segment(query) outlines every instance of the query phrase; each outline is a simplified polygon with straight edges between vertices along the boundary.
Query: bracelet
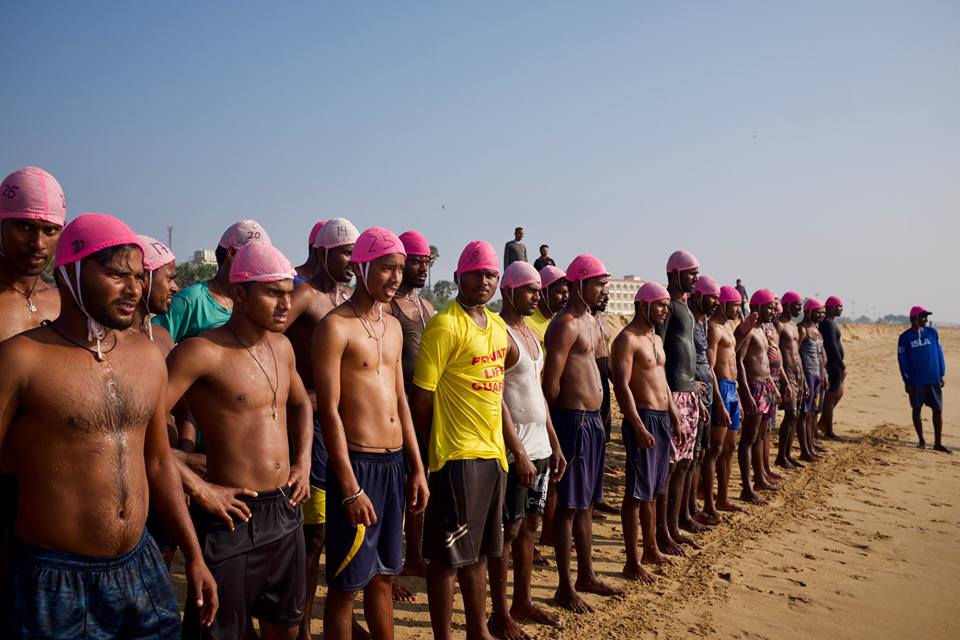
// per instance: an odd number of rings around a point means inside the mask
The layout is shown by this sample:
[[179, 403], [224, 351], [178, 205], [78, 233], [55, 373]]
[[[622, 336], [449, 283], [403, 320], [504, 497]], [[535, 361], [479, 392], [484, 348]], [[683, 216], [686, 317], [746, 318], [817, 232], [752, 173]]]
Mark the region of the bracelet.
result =
[[360, 496], [364, 494], [364, 488], [360, 487], [357, 492], [347, 497], [342, 500], [342, 505], [346, 505], [355, 502]]

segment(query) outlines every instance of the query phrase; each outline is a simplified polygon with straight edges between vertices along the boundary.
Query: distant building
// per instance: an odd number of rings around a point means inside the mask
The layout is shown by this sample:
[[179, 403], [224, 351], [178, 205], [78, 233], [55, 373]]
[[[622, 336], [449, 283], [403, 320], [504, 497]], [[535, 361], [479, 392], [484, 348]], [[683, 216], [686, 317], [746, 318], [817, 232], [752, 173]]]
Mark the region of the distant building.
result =
[[216, 256], [214, 250], [202, 249], [194, 251], [192, 263], [198, 265], [216, 265]]
[[638, 290], [646, 281], [635, 275], [626, 275], [622, 278], [609, 278], [609, 300], [606, 313], [617, 315], [633, 316], [634, 312], [634, 296]]

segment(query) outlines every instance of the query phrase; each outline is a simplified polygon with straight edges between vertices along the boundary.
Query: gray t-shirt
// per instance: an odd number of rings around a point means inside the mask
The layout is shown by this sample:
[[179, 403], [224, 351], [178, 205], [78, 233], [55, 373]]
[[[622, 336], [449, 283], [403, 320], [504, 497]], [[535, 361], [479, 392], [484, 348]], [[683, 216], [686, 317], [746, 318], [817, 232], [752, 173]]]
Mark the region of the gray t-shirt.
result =
[[521, 242], [515, 240], [506, 242], [504, 256], [504, 269], [513, 262], [520, 261], [527, 261], [527, 254], [525, 245]]

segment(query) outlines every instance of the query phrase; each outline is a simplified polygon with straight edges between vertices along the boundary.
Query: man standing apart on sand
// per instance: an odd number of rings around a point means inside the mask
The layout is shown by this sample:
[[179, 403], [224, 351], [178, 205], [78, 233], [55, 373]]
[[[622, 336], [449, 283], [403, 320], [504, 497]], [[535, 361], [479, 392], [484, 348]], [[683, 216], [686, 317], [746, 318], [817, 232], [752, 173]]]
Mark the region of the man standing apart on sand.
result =
[[[427, 575], [428, 598], [433, 636], [442, 640], [452, 639], [451, 622], [455, 580], [459, 581], [466, 616], [467, 638], [491, 638], [486, 625], [485, 598], [486, 556], [499, 557], [503, 549], [502, 507], [508, 465], [504, 441], [503, 386], [507, 333], [502, 319], [484, 307], [496, 291], [500, 269], [495, 251], [487, 242], [473, 241], [462, 251], [454, 277], [459, 289], [457, 298], [428, 322], [421, 339], [411, 398], [412, 418], [421, 438], [429, 442], [430, 492], [432, 496], [425, 515], [423, 555], [429, 561]], [[534, 479], [532, 466], [525, 471], [528, 485]]]
[[[566, 277], [572, 291], [566, 306], [553, 319], [546, 333], [546, 359], [543, 380], [543, 387], [555, 429], [568, 465], [567, 470], [556, 486], [557, 504], [554, 527], [554, 543], [559, 576], [559, 585], [554, 597], [560, 606], [578, 613], [592, 612], [591, 608], [578, 592], [594, 593], [605, 596], [620, 595], [621, 591], [601, 581], [594, 572], [592, 561], [592, 505], [603, 500], [604, 451], [606, 436], [600, 415], [602, 386], [595, 355], [599, 329], [589, 310], [598, 304], [608, 288], [609, 273], [598, 258], [582, 253], [574, 259], [566, 270]], [[578, 568], [576, 585], [571, 574], [571, 538], [576, 545]]]
[[798, 327], [799, 339], [799, 351], [808, 389], [807, 397], [801, 405], [801, 414], [799, 420], [798, 435], [801, 451], [801, 460], [807, 462], [815, 462], [822, 452], [818, 447], [815, 436], [818, 415], [821, 411], [826, 376], [823, 340], [818, 327], [825, 314], [823, 302], [815, 298], [808, 298], [803, 304], [804, 318]]
[[0, 449], [9, 452], [19, 483], [19, 502], [8, 586], [13, 588], [2, 605], [0, 631], [5, 638], [75, 637], [80, 628], [84, 636], [179, 638], [180, 620], [175, 593], [156, 545], [144, 526], [151, 501], [185, 555], [188, 585], [206, 625], [217, 612], [217, 586], [206, 565], [189, 519], [176, 465], [168, 444], [165, 400], [166, 371], [161, 353], [141, 337], [128, 333], [142, 292], [143, 254], [139, 239], [124, 223], [106, 214], [84, 214], [65, 227], [55, 255], [61, 312], [57, 319], [0, 344], [0, 360], [5, 374], [0, 379]]
[[823, 432], [825, 438], [836, 439], [833, 427], [833, 413], [843, 396], [846, 373], [842, 335], [836, 320], [841, 317], [843, 310], [843, 301], [837, 296], [829, 296], [825, 302], [825, 317], [819, 324], [819, 329], [824, 341], [824, 347], [827, 359], [827, 371], [829, 382], [824, 402], [823, 410], [818, 425]]
[[[406, 501], [412, 515], [423, 512], [429, 493], [403, 385], [402, 355], [403, 337], [399, 321], [383, 312], [382, 305], [390, 303], [401, 284], [407, 255], [400, 239], [389, 229], [374, 227], [359, 234], [351, 258], [359, 282], [349, 300], [326, 315], [315, 330], [313, 356], [319, 416], [329, 453], [327, 510], [328, 532], [326, 580], [328, 585], [324, 616], [324, 637], [331, 639], [351, 638], [354, 601], [358, 592], [363, 591], [366, 616], [372, 638], [393, 637], [393, 605], [391, 583], [402, 567], [402, 529]], [[405, 482], [405, 465], [411, 470]]]
[[[305, 597], [305, 557], [300, 506], [309, 496], [311, 406], [296, 368], [292, 347], [282, 333], [286, 323], [295, 272], [288, 260], [274, 246], [252, 241], [236, 251], [229, 277], [234, 311], [228, 323], [178, 345], [167, 358], [170, 376], [166, 403], [171, 407], [185, 395], [207, 445], [208, 482], [235, 496], [226, 513], [208, 511], [196, 502], [191, 510], [206, 560], [219, 583], [220, 609], [208, 634], [215, 638], [240, 638], [250, 617], [259, 619], [262, 639], [295, 638], [303, 616]], [[184, 637], [197, 637], [196, 612], [189, 602], [184, 614]], [[181, 466], [188, 494], [197, 495], [205, 483]]]
[[686, 518], [681, 521], [687, 477], [693, 457], [701, 405], [696, 380], [696, 349], [694, 337], [694, 317], [687, 304], [687, 296], [693, 292], [699, 270], [699, 261], [686, 250], [677, 250], [668, 258], [666, 270], [671, 298], [667, 320], [657, 331], [663, 340], [666, 356], [666, 375], [681, 425], [674, 436], [671, 471], [663, 516], [658, 512], [658, 529], [661, 551], [683, 556], [678, 544], [685, 544], [698, 548], [693, 539], [680, 533], [680, 527], [698, 532], [702, 527]]
[[537, 306], [533, 314], [524, 320], [534, 332], [543, 346], [547, 328], [553, 316], [564, 307], [569, 296], [569, 290], [565, 272], [556, 266], [550, 265], [539, 270], [541, 281], [541, 289]]
[[507, 242], [504, 251], [504, 270], [511, 264], [516, 261], [527, 261], [527, 253], [525, 245], [521, 242], [524, 236], [524, 229], [518, 226], [515, 230], [515, 239]]
[[748, 305], [747, 306], [748, 293], [740, 278], [736, 279], [736, 284], [735, 288], [741, 297], [741, 303], [742, 319], [744, 319], [748, 316], [749, 312]]
[[944, 354], [935, 328], [927, 326], [931, 312], [920, 306], [913, 306], [910, 311], [911, 327], [900, 335], [898, 343], [898, 360], [900, 370], [911, 405], [913, 423], [918, 436], [918, 448], [925, 448], [925, 441], [923, 436], [921, 411], [924, 404], [932, 408], [935, 443], [934, 449], [941, 452], [950, 453], [949, 449], [942, 444], [942, 409], [943, 405], [942, 392], [946, 370]]
[[[767, 422], [776, 411], [780, 397], [772, 377], [768, 354], [769, 342], [762, 325], [771, 321], [775, 310], [775, 295], [767, 289], [760, 289], [750, 298], [751, 314], [743, 324], [744, 330], [737, 347], [737, 358], [740, 377], [740, 400], [746, 410], [738, 450], [738, 461], [742, 483], [741, 500], [760, 505], [767, 503], [757, 494], [758, 490], [772, 490], [776, 488], [765, 475], [762, 462], [763, 446], [761, 431], [766, 429]], [[754, 477], [751, 482], [751, 469]]]
[[[503, 303], [501, 315], [508, 333], [508, 350], [505, 361], [504, 400], [515, 430], [505, 430], [504, 435], [508, 450], [522, 448], [523, 454], [536, 470], [532, 484], [524, 487], [520, 478], [521, 463], [514, 453], [508, 471], [503, 513], [504, 525], [504, 554], [488, 561], [493, 609], [488, 628], [495, 637], [514, 639], [527, 637], [516, 621], [526, 621], [553, 626], [560, 625], [557, 617], [534, 604], [530, 591], [535, 536], [546, 501], [548, 485], [562, 477], [566, 464], [550, 418], [541, 387], [541, 377], [544, 359], [543, 350], [537, 338], [523, 320], [535, 310], [541, 287], [539, 274], [529, 263], [515, 262], [505, 270], [501, 283]], [[512, 606], [507, 606], [508, 549], [512, 549], [514, 569], [514, 597]]]
[[[667, 289], [655, 282], [647, 282], [635, 294], [635, 316], [613, 341], [611, 361], [615, 393], [623, 414], [622, 437], [627, 456], [625, 488], [621, 514], [627, 560], [622, 572], [631, 579], [651, 584], [655, 579], [640, 564], [662, 564], [669, 561], [658, 549], [655, 499], [666, 494], [671, 452], [671, 432], [679, 428], [680, 424], [665, 374], [665, 355], [662, 342], [654, 329], [666, 321], [671, 296]], [[643, 555], [638, 558], [638, 524], [643, 536]]]
[[[734, 327], [740, 313], [741, 295], [733, 286], [725, 285], [720, 288], [719, 305], [709, 320], [708, 331], [708, 359], [717, 381], [712, 415], [710, 447], [704, 465], [703, 475], [708, 483], [704, 487], [705, 496], [712, 495], [713, 466], [715, 461], [718, 491], [715, 505], [716, 511], [740, 511], [729, 499], [729, 485], [732, 455], [737, 445], [737, 434], [741, 425], [741, 412], [738, 385], [739, 376]], [[709, 503], [705, 502], [704, 511], [709, 515], [720, 515], [709, 510]]]
[[782, 373], [780, 381], [780, 389], [784, 414], [779, 430], [778, 451], [775, 463], [779, 466], [788, 469], [804, 466], [792, 457], [792, 446], [797, 426], [800, 405], [804, 402], [808, 391], [799, 352], [799, 329], [794, 319], [802, 313], [802, 297], [794, 291], [787, 291], [781, 298], [782, 311], [779, 320], [779, 346], [782, 359]]

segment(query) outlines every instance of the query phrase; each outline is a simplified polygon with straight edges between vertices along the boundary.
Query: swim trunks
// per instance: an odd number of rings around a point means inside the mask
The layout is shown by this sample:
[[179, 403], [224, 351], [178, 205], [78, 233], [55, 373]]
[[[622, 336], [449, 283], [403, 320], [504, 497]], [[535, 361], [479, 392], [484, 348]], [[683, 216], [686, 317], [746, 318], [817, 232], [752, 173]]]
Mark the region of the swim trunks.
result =
[[328, 453], [325, 447], [322, 430], [317, 413], [314, 413], [314, 435], [312, 443], [310, 480], [311, 488], [310, 498], [302, 506], [304, 525], [322, 525], [326, 523], [326, 497]]
[[603, 500], [603, 480], [606, 434], [599, 411], [591, 411], [559, 409], [553, 412], [552, 417], [553, 425], [567, 463], [566, 471], [556, 486], [557, 503], [559, 507], [567, 509], [584, 510]]
[[[300, 509], [290, 505], [286, 488], [260, 492], [256, 497], [238, 496], [251, 510], [251, 519], [246, 522], [235, 520], [233, 532], [220, 517], [194, 506], [191, 510], [203, 556], [218, 585], [219, 607], [212, 626], [203, 630], [204, 637], [227, 638], [242, 638], [250, 616], [280, 626], [298, 626], [303, 616], [306, 599], [306, 558]], [[199, 617], [194, 598], [188, 594], [184, 615], [184, 637], [199, 637]]]
[[376, 523], [362, 530], [350, 522], [342, 502], [344, 498], [332, 468], [328, 468], [329, 500], [327, 504], [326, 580], [329, 587], [341, 592], [356, 592], [361, 590], [377, 575], [397, 575], [403, 567], [402, 537], [405, 504], [404, 489], [405, 466], [403, 452], [368, 452], [348, 451], [350, 462], [357, 481], [372, 504], [377, 517]]
[[776, 390], [772, 378], [750, 381], [750, 393], [756, 405], [756, 413], [767, 418], [772, 415], [775, 415], [777, 406], [776, 401]]
[[838, 392], [843, 381], [843, 377], [844, 371], [843, 367], [835, 363], [828, 361], [826, 368], [828, 376], [829, 392]]
[[13, 542], [9, 582], [12, 591], [3, 605], [2, 638], [88, 638], [99, 639], [116, 638], [133, 639], [180, 638], [180, 616], [170, 577], [157, 547], [149, 533], [145, 531], [134, 549], [113, 557], [93, 557], [33, 546], [17, 541]]
[[326, 521], [326, 491], [323, 489], [311, 484], [310, 496], [308, 500], [301, 505], [303, 516], [304, 526], [314, 526], [325, 525]]
[[801, 404], [801, 411], [805, 413], [818, 413], [821, 411], [823, 390], [820, 376], [816, 374], [806, 373], [807, 385], [809, 390], [809, 394]]
[[910, 385], [909, 390], [910, 405], [914, 409], [919, 409], [925, 405], [937, 411], [942, 411], [943, 406], [942, 389], [940, 384], [934, 383], [935, 384], [915, 385]]
[[520, 483], [515, 463], [510, 464], [507, 476], [503, 513], [504, 522], [515, 522], [521, 519], [526, 515], [542, 515], [544, 511], [550, 475], [550, 457], [531, 461], [536, 470], [534, 481], [530, 487], [523, 487]]
[[449, 460], [438, 470], [431, 472], [429, 478], [430, 499], [427, 505], [424, 524], [423, 555], [425, 559], [441, 562], [455, 569], [477, 563], [481, 556], [501, 557], [503, 548], [502, 514], [506, 473], [498, 458]]
[[627, 455], [625, 490], [635, 499], [650, 503], [657, 496], [665, 494], [672, 449], [670, 434], [670, 421], [668, 412], [638, 409], [638, 414], [647, 430], [653, 435], [655, 442], [654, 447], [645, 449], [639, 448], [636, 441], [633, 428], [625, 423], [621, 426], [623, 442]]
[[687, 392], [673, 392], [672, 396], [678, 413], [680, 424], [679, 428], [685, 439], [682, 445], [677, 434], [671, 434], [673, 452], [671, 456], [671, 461], [675, 462], [679, 460], [689, 460], [693, 458], [697, 437], [697, 431], [699, 419], [699, 395], [694, 391]]
[[[724, 407], [728, 413], [731, 420], [728, 429], [734, 431], [739, 430], [741, 421], [740, 400], [737, 392], [737, 381], [718, 378], [718, 387], [720, 396]], [[714, 406], [712, 426], [720, 426], [717, 418], [719, 411]]]

